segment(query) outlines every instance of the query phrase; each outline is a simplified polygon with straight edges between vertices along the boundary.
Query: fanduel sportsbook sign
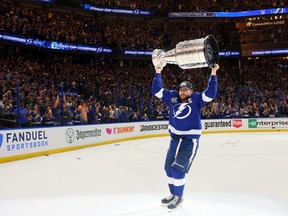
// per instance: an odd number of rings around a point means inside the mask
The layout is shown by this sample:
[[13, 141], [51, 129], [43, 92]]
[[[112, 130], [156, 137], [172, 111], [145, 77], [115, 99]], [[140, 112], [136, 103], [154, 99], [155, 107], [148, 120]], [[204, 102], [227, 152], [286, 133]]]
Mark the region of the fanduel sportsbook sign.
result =
[[44, 130], [31, 130], [25, 131], [19, 130], [14, 130], [12, 131], [3, 131], [0, 135], [0, 151], [9, 152], [26, 152], [31, 150], [40, 151], [42, 150], [40, 149], [45, 149], [49, 144], [47, 132]]

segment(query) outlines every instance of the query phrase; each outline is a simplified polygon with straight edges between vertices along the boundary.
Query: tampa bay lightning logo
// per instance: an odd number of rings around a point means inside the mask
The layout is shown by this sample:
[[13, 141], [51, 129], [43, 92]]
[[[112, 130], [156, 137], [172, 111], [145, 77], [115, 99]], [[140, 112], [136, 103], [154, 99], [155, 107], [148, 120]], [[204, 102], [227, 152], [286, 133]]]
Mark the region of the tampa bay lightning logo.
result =
[[274, 9], [270, 9], [272, 10], [272, 14], [279, 14], [284, 13], [284, 9], [286, 8], [278, 8]]
[[84, 7], [86, 10], [90, 10], [91, 6], [92, 5], [86, 4], [85, 3]]
[[26, 44], [32, 44], [33, 43], [33, 39], [27, 39], [26, 42]]
[[225, 54], [225, 56], [230, 56], [231, 55], [231, 51], [226, 51]]
[[3, 136], [4, 135], [0, 134], [0, 148], [1, 148], [3, 140]]
[[179, 103], [181, 104], [176, 104], [173, 108], [173, 116], [174, 114], [173, 118], [182, 119], [184, 119], [188, 117], [191, 113], [192, 109], [188, 104], [189, 103]]

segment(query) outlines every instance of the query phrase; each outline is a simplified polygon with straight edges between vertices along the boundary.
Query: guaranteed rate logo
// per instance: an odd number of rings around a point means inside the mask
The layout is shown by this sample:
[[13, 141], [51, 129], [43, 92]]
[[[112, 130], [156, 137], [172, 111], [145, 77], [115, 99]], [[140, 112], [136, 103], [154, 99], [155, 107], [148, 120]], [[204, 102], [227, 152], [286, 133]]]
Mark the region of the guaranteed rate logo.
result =
[[232, 124], [232, 121], [230, 120], [223, 120], [219, 121], [212, 121], [210, 122], [208, 121], [204, 123], [205, 130], [207, 130], [209, 128], [231, 128]]

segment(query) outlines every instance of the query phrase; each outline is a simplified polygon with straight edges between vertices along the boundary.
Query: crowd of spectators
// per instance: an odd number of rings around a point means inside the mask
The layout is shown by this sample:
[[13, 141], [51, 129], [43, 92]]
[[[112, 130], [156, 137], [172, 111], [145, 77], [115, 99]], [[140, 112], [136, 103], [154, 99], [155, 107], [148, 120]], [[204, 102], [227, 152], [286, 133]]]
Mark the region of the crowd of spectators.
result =
[[117, 17], [111, 18], [106, 18], [94, 16], [85, 16], [72, 13], [56, 12], [46, 9], [33, 8], [0, 2], [0, 31], [27, 37], [60, 42], [85, 44], [96, 45], [122, 49], [126, 48], [145, 49], [153, 49], [156, 47], [166, 47], [170, 48], [175, 46], [179, 42], [184, 40], [200, 38], [212, 34], [216, 36], [221, 46], [223, 39], [214, 22], [209, 25], [204, 25], [201, 23], [193, 23], [193, 25], [189, 22], [168, 22], [164, 20], [158, 21], [126, 19]]
[[[240, 117], [244, 118], [259, 117], [279, 117], [288, 116], [288, 87], [286, 82], [288, 78], [287, 73], [288, 70], [287, 65], [287, 61], [259, 58], [252, 60], [247, 59], [241, 62], [242, 66], [240, 70], [234, 65], [222, 68], [220, 79], [224, 79], [225, 83], [220, 84], [218, 99], [214, 101], [205, 108], [204, 107], [203, 118], [212, 117], [231, 118]], [[231, 73], [231, 70], [238, 72], [235, 74]]]
[[[49, 7], [39, 8], [35, 8], [8, 3], [0, 1], [0, 31], [27, 37], [51, 41], [57, 41], [69, 43], [86, 44], [98, 46], [103, 46], [118, 49], [144, 49], [165, 48], [169, 49], [174, 47], [177, 43], [184, 40], [200, 38], [211, 34], [215, 36], [221, 49], [225, 47], [225, 36], [226, 38], [226, 43], [239, 44], [252, 44], [287, 41], [287, 25], [249, 26], [243, 29], [236, 29], [228, 34], [232, 36], [227, 36], [223, 30], [225, 24], [220, 21], [210, 21], [206, 25], [201, 22], [180, 21], [175, 20], [171, 22], [164, 19], [155, 20], [145, 19], [128, 19], [124, 17], [105, 17], [94, 15], [93, 17], [89, 12], [85, 15], [76, 14], [70, 11], [65, 12], [61, 12], [53, 10]], [[117, 2], [117, 1], [100, 1], [94, 3], [113, 5], [125, 4], [126, 1]], [[252, 22], [264, 21], [267, 19], [274, 19], [266, 21], [280, 21], [271, 16]], [[281, 4], [281, 1], [272, 3], [264, 1], [263, 5], [268, 5], [273, 6]], [[242, 4], [235, 1], [227, 1], [222, 4]], [[281, 20], [287, 20], [287, 15], [283, 14]], [[149, 1], [141, 1], [141, 4], [150, 4]], [[168, 0], [166, 4], [173, 4]], [[203, 3], [197, 2], [197, 6]], [[230, 41], [227, 37], [231, 37]], [[264, 6], [259, 8], [265, 8]]]
[[[86, 124], [112, 122], [122, 122], [146, 120], [161, 120], [168, 119], [169, 107], [151, 94], [151, 83], [154, 76], [154, 70], [151, 61], [116, 60], [110, 61], [104, 58], [98, 58], [74, 55], [45, 53], [41, 58], [37, 51], [28, 51], [24, 49], [9, 48], [9, 54], [2, 54], [0, 61], [1, 70], [0, 79], [0, 106], [2, 118], [14, 121], [19, 113], [23, 119], [18, 123], [22, 126]], [[275, 117], [288, 116], [288, 88], [287, 84], [288, 76], [287, 61], [273, 60], [262, 59], [242, 60], [240, 71], [236, 60], [220, 60], [221, 69], [219, 73], [219, 88], [217, 98], [202, 109], [202, 118]], [[165, 87], [169, 89], [178, 89], [178, 84], [185, 79], [194, 82], [194, 91], [203, 91], [207, 85], [210, 72], [210, 68], [204, 68], [189, 70], [184, 70], [172, 65], [167, 65], [163, 71], [163, 82]]]
[[265, 27], [266, 28], [260, 27], [256, 28], [246, 29], [240, 33], [241, 35], [241, 44], [252, 44], [271, 43], [277, 43], [287, 41], [288, 35], [288, 29], [287, 25], [284, 24], [283, 26], [279, 26], [275, 28], [275, 26]]
[[[112, 62], [106, 59], [86, 56], [54, 54], [46, 54], [41, 51], [34, 51], [9, 47], [11, 48], [3, 47], [4, 51], [0, 59], [1, 72], [0, 77], [1, 115], [7, 119], [14, 120], [17, 114], [16, 108], [19, 102], [24, 102], [29, 113], [33, 111], [36, 104], [42, 119], [41, 124], [44, 124], [43, 117], [47, 111], [49, 115], [47, 108], [51, 108], [54, 118], [53, 123], [54, 125], [75, 123], [79, 121], [92, 123], [126, 121], [138, 121], [140, 115], [139, 104], [144, 105], [141, 110], [143, 119], [147, 118], [149, 102], [151, 95], [149, 90], [151, 79], [153, 73], [151, 61], [150, 66], [147, 62], [119, 61]], [[78, 119], [73, 121], [73, 111], [83, 111], [84, 106], [85, 115], [74, 112]], [[67, 116], [63, 116], [63, 112], [59, 111], [67, 109]], [[151, 76], [143, 76], [147, 74], [150, 70]], [[31, 121], [31, 114], [27, 120]], [[63, 117], [68, 120], [63, 121]]]

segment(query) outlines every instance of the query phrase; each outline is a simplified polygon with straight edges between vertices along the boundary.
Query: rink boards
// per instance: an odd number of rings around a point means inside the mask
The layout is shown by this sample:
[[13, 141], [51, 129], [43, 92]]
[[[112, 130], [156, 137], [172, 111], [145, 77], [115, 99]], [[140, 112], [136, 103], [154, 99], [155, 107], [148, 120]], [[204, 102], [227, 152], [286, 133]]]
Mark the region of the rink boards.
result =
[[[147, 138], [154, 136], [168, 136], [168, 121], [154, 121], [152, 122], [118, 123], [112, 124], [90, 125], [59, 127], [50, 127], [22, 129], [8, 130], [0, 130], [0, 163], [39, 156], [68, 151], [77, 149], [135, 139]], [[256, 119], [232, 119], [202, 120], [202, 133], [249, 132], [263, 132], [288, 131], [288, 118], [258, 118]]]

